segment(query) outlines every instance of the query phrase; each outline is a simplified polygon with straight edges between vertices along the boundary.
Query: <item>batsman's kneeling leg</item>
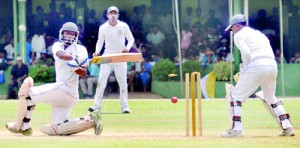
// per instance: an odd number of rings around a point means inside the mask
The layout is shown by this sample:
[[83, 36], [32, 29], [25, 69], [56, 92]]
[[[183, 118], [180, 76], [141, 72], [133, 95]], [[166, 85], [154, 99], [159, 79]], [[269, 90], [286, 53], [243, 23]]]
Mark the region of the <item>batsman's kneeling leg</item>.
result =
[[18, 103], [18, 113], [15, 128], [18, 130], [20, 130], [23, 123], [24, 123], [24, 118], [25, 119], [28, 108], [29, 90], [29, 88], [33, 86], [33, 79], [31, 77], [27, 77], [24, 81], [19, 90], [18, 95], [19, 98]]

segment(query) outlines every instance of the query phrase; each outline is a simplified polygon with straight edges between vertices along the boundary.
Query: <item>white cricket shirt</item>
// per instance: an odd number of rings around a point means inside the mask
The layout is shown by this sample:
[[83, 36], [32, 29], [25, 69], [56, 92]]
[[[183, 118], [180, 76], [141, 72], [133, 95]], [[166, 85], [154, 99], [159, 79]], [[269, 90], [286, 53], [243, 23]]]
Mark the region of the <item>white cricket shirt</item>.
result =
[[[96, 52], [101, 52], [99, 51], [103, 48], [102, 47], [105, 40], [105, 51], [103, 55], [107, 54], [116, 53], [121, 53], [121, 51], [125, 49], [129, 51], [131, 48], [134, 42], [134, 39], [132, 34], [127, 24], [123, 22], [118, 20], [116, 25], [115, 26], [111, 26], [108, 22], [108, 21], [99, 27], [98, 40], [96, 46]], [[126, 48], [125, 46], [125, 37], [128, 41]]]
[[[275, 57], [269, 40], [264, 34], [257, 30], [255, 30], [249, 27], [245, 27], [242, 29], [234, 35], [234, 40], [235, 44], [241, 52], [241, 56], [243, 63], [244, 66], [248, 64], [258, 58], [267, 59], [273, 59], [273, 60], [267, 60], [263, 62], [260, 63], [260, 65], [274, 65]], [[276, 61], [275, 64], [276, 66]]]
[[77, 55], [83, 57], [88, 57], [88, 54], [86, 49], [84, 46], [76, 44], [73, 44], [68, 47], [65, 50], [64, 48], [64, 44], [60, 42], [55, 42], [57, 43], [54, 43], [52, 48], [53, 50], [53, 54], [55, 61], [56, 81], [57, 82], [65, 82], [65, 86], [64, 86], [60, 88], [64, 90], [67, 92], [71, 95], [74, 96], [78, 96], [78, 80], [79, 76], [73, 72], [72, 72], [70, 68], [67, 64], [68, 61], [63, 60], [58, 57], [57, 57], [56, 53], [59, 51], [63, 51], [69, 53], [74, 56]]

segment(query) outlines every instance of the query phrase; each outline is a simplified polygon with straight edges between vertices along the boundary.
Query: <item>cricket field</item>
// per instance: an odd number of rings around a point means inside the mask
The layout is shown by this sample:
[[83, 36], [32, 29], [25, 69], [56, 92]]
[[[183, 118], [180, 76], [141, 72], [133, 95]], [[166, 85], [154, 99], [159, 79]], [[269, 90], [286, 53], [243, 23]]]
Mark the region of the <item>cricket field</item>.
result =
[[[131, 111], [131, 114], [121, 114], [119, 99], [107, 99], [103, 100], [102, 118], [104, 126], [102, 134], [98, 136], [94, 135], [92, 129], [70, 136], [49, 136], [44, 134], [39, 131], [40, 127], [44, 124], [50, 123], [51, 119], [51, 106], [47, 104], [37, 104], [32, 117], [33, 135], [28, 137], [11, 133], [5, 128], [5, 124], [15, 120], [17, 112], [17, 100], [10, 101], [4, 100], [0, 101], [0, 147], [9, 148], [20, 147], [25, 148], [40, 147], [38, 148], [51, 147], [118, 147], [122, 148], [149, 147], [185, 147], [189, 148], [194, 147], [207, 147], [211, 148], [230, 147], [261, 147], [265, 148], [286, 147], [300, 147], [300, 98], [284, 98], [283, 101], [286, 112], [290, 114], [293, 125], [295, 130], [296, 136], [292, 137], [279, 137], [278, 135], [281, 131], [280, 127], [258, 99], [248, 99], [243, 105], [243, 114], [242, 119], [244, 130], [242, 138], [221, 138], [220, 134], [229, 128], [228, 112], [225, 99], [211, 99], [202, 101], [203, 125], [203, 137], [185, 137], [185, 100], [181, 98], [177, 103], [171, 103], [171, 99], [146, 99], [129, 99], [129, 103]], [[87, 108], [93, 104], [93, 100], [81, 100], [75, 105], [70, 118], [81, 117], [88, 113]]]

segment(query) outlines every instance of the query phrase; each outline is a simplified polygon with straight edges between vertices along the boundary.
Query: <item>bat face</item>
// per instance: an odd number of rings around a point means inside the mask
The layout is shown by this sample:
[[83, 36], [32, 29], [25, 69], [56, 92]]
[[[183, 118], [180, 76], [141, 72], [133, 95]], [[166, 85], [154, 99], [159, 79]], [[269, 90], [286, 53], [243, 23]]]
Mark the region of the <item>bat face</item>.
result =
[[111, 58], [97, 57], [98, 58], [93, 58], [92, 61], [92, 63], [99, 64], [111, 63], [112, 61], [112, 59]]
[[138, 62], [143, 60], [143, 58], [141, 53], [122, 53], [118, 54], [114, 54], [102, 56], [93, 57], [93, 59], [91, 61], [92, 63], [97, 64], [114, 63], [123, 62]]

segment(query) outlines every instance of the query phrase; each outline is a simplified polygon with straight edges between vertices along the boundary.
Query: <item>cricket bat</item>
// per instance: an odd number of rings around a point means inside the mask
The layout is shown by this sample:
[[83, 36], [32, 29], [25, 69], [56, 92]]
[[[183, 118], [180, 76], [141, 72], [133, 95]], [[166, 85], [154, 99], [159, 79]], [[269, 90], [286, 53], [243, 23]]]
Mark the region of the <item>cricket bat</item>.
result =
[[92, 58], [91, 61], [91, 63], [98, 64], [112, 63], [125, 62], [139, 62], [143, 60], [142, 54], [140, 53], [116, 53], [118, 54], [113, 54], [101, 56], [97, 56]]

